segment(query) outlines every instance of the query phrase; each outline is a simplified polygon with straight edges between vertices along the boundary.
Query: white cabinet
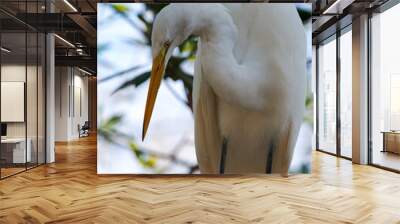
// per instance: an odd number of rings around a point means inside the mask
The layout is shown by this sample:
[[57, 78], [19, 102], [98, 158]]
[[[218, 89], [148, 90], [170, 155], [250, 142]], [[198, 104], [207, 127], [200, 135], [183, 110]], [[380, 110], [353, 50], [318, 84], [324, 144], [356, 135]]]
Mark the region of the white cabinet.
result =
[[[2, 139], [1, 142], [2, 145], [7, 145], [7, 147], [12, 147], [12, 162], [15, 163], [20, 163], [31, 162], [32, 160], [32, 152], [31, 154], [32, 143], [31, 139], [27, 139], [26, 143], [25, 142], [25, 138], [9, 138], [5, 139]], [[25, 145], [27, 143], [26, 152], [25, 149]]]

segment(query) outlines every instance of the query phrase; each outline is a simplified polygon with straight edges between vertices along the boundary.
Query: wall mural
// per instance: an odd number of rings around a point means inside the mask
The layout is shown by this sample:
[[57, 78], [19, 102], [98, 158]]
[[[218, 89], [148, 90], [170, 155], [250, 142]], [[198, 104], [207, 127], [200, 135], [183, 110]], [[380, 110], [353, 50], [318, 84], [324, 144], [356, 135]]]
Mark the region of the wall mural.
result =
[[313, 100], [311, 82], [311, 4], [272, 4], [268, 3], [214, 4], [186, 4], [100, 3], [98, 9], [98, 174], [211, 174], [276, 173], [286, 176], [292, 173], [308, 173], [310, 169], [311, 148], [313, 121]]

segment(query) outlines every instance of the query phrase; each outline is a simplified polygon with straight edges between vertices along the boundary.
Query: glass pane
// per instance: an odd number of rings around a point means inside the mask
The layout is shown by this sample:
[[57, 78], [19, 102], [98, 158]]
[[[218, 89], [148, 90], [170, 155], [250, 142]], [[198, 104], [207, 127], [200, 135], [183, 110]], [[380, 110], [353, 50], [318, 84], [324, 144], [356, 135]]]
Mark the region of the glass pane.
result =
[[341, 70], [340, 85], [340, 109], [341, 131], [341, 155], [347, 157], [352, 158], [352, 34], [351, 30], [340, 37], [340, 66]]
[[318, 111], [319, 115], [318, 130], [319, 131], [318, 136], [319, 149], [327, 152], [336, 153], [336, 41], [335, 39], [323, 45], [318, 48], [318, 61], [319, 65], [318, 78], [318, 89], [319, 87], [318, 95]]
[[27, 35], [28, 40], [27, 42], [28, 46], [27, 65], [27, 93], [26, 97], [27, 109], [27, 135], [28, 151], [30, 147], [30, 160], [27, 164], [29, 168], [37, 165], [37, 156], [38, 158], [37, 149], [37, 131], [38, 133], [37, 117], [38, 113], [37, 112], [38, 108], [37, 106], [38, 90], [37, 86], [38, 74], [38, 69], [37, 65], [38, 61], [37, 52], [38, 38], [36, 32], [28, 32]]
[[[27, 164], [28, 168], [32, 167], [37, 166], [38, 161], [38, 145], [37, 141], [38, 123], [38, 106], [38, 65], [38, 35], [36, 30], [27, 29], [27, 89], [26, 100], [27, 108], [26, 106], [27, 114], [27, 150], [31, 150], [30, 156], [31, 156], [30, 160]], [[31, 1], [27, 3], [27, 13], [38, 13], [38, 6], [37, 1]], [[34, 17], [30, 19], [36, 19], [39, 17]], [[38, 21], [31, 21], [35, 23]]]
[[[0, 175], [2, 178], [34, 166], [45, 161], [45, 77], [44, 71], [45, 59], [45, 35], [29, 28], [22, 22], [12, 18], [0, 11], [0, 24], [1, 56], [0, 60], [1, 68], [1, 108], [2, 140], [0, 146]], [[41, 13], [45, 12], [45, 0], [36, 1], [0, 1], [0, 7], [13, 14], [22, 16], [22, 13]]]
[[400, 5], [397, 5], [392, 8], [380, 14], [374, 15], [372, 19], [372, 80], [372, 111], [371, 115], [372, 125], [372, 163], [393, 169], [400, 170], [400, 100], [400, 65], [399, 61], [400, 43], [400, 33], [398, 27], [398, 23], [400, 20]]
[[26, 32], [3, 32], [1, 35], [1, 42], [2, 48], [7, 50], [1, 50], [1, 122], [2, 126], [1, 155], [2, 177], [8, 176], [25, 170], [26, 161], [30, 161], [31, 150], [26, 151], [26, 135], [25, 102], [26, 80]]
[[45, 56], [46, 58], [45, 49], [45, 35], [40, 33], [38, 36], [39, 40], [38, 41], [38, 61], [39, 59], [38, 68], [38, 163], [41, 164], [45, 163]]
[[[45, 103], [46, 95], [45, 97], [46, 79], [45, 67], [46, 63], [45, 61], [46, 59], [46, 37], [44, 33], [39, 33], [38, 36], [39, 40], [38, 41], [38, 56], [39, 60], [38, 65], [38, 164], [44, 164], [46, 160], [45, 161], [46, 155], [45, 140], [45, 126], [46, 122], [45, 115], [46, 114]], [[46, 0], [39, 0], [38, 3], [39, 9], [38, 13], [46, 13]]]

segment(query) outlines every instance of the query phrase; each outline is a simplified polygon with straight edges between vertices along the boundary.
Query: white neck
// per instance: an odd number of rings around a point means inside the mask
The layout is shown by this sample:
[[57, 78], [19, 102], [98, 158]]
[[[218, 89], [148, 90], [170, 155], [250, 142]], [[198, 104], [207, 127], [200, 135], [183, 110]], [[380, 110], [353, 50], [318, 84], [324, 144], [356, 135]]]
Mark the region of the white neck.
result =
[[[209, 6], [200, 6], [197, 8], [192, 8], [189, 12], [188, 10], [186, 16], [188, 22], [187, 26], [190, 31], [190, 33], [200, 37], [201, 43], [200, 49], [201, 53], [203, 67], [207, 68], [208, 72], [215, 75], [221, 73], [221, 68], [228, 66], [237, 66], [238, 64], [233, 54], [233, 49], [237, 36], [237, 31], [236, 26], [226, 8], [220, 4], [213, 4]], [[221, 79], [225, 79], [227, 77], [221, 77]]]
[[239, 64], [235, 57], [233, 52], [236, 42], [238, 34], [236, 26], [231, 17], [224, 7], [221, 4], [220, 7], [213, 7], [207, 12], [197, 9], [190, 12], [191, 17], [189, 20], [191, 32], [189, 33], [199, 36], [201, 41], [200, 49], [200, 60], [201, 72], [204, 80], [210, 85], [217, 96], [227, 102], [233, 105], [239, 105], [244, 108], [255, 110], [261, 110], [265, 107], [258, 99], [264, 99], [259, 96], [260, 92], [258, 88], [247, 89], [243, 89], [243, 86], [259, 86], [254, 81], [253, 76], [246, 75], [249, 70], [246, 66]]
[[219, 5], [219, 7], [214, 5], [209, 8], [204, 13], [204, 7], [198, 10], [194, 10], [191, 15], [191, 19], [189, 19], [191, 28], [194, 35], [199, 36], [203, 44], [208, 44], [215, 47], [221, 48], [223, 45], [224, 49], [217, 49], [220, 50], [228, 51], [231, 53], [237, 36], [237, 32], [236, 27], [231, 17], [223, 6]]

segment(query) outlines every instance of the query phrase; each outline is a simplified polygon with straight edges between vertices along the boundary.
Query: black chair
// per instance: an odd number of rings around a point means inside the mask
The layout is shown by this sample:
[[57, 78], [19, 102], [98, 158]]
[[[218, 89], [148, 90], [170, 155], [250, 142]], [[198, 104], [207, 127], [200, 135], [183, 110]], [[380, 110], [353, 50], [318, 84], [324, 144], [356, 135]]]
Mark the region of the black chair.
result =
[[78, 125], [79, 134], [79, 138], [83, 137], [87, 137], [89, 135], [90, 125], [89, 121], [85, 121], [85, 122], [80, 128], [80, 125]]

